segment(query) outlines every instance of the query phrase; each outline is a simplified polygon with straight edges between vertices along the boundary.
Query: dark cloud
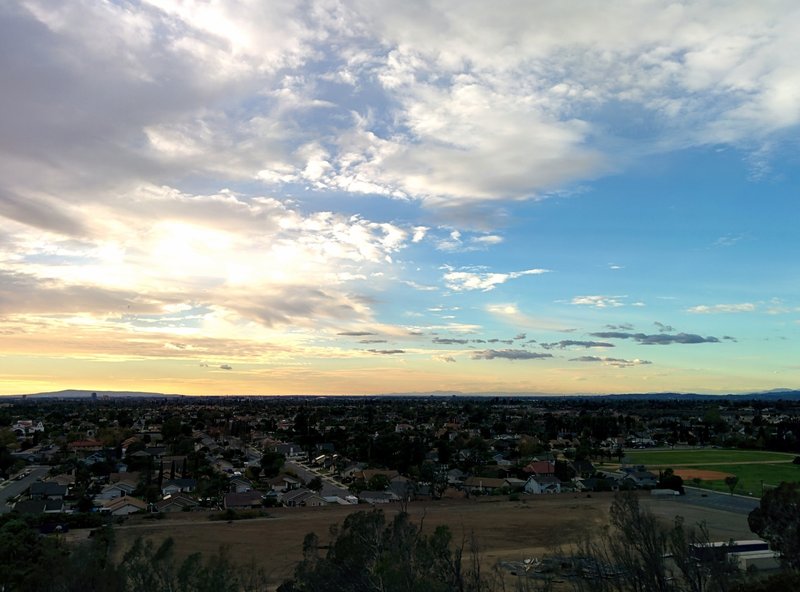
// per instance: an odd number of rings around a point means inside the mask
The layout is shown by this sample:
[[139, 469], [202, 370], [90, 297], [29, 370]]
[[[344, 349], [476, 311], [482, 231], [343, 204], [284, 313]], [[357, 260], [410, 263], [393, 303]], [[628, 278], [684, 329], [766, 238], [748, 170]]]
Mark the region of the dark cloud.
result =
[[513, 345], [513, 340], [509, 339], [508, 340], [504, 340], [496, 338], [491, 339], [487, 340], [488, 343], [501, 343], [509, 345]]
[[440, 356], [438, 359], [447, 363], [456, 363], [456, 359], [452, 356], [447, 355], [449, 356]]
[[143, 314], [160, 313], [164, 304], [172, 304], [182, 302], [181, 298], [169, 295], [150, 295], [143, 297], [134, 292], [93, 286], [67, 285], [58, 280], [50, 278], [38, 278], [32, 275], [0, 270], [0, 313], [74, 313], [115, 314], [132, 313]]
[[582, 347], [586, 348], [597, 347], [616, 347], [612, 344], [607, 342], [572, 340], [562, 340], [562, 341], [550, 343], [542, 343], [541, 346], [546, 349], [551, 349], [555, 348], [564, 349], [568, 347]]
[[517, 340], [522, 340], [526, 339], [527, 336], [526, 333], [519, 333], [512, 339]]
[[671, 332], [675, 330], [671, 325], [664, 324], [657, 321], [653, 324], [658, 328], [659, 332], [666, 333], [667, 333]]
[[398, 349], [382, 350], [372, 349], [366, 350], [372, 353], [384, 355], [388, 355], [401, 354], [405, 353], [405, 350]]
[[358, 341], [360, 342], [358, 343], [365, 344], [386, 343], [387, 343], [387, 340], [383, 339], [363, 339]]
[[711, 336], [703, 337], [699, 335], [686, 333], [670, 334], [665, 333], [648, 335], [643, 333], [609, 332], [598, 332], [596, 333], [591, 333], [592, 336], [605, 339], [632, 339], [643, 345], [667, 345], [675, 343], [682, 344], [715, 343], [721, 342], [718, 338]]
[[619, 367], [627, 367], [639, 365], [647, 365], [653, 363], [646, 360], [628, 360], [619, 358], [615, 358], [594, 356], [582, 356], [580, 357], [570, 359], [569, 361], [576, 362], [603, 363]]
[[606, 325], [606, 328], [612, 331], [634, 331], [634, 325], [627, 323], [623, 324], [613, 325]]
[[468, 339], [443, 338], [437, 337], [432, 340], [433, 344], [450, 345], [456, 345], [454, 344], [463, 345], [469, 343]]
[[530, 360], [548, 358], [554, 357], [550, 354], [536, 353], [525, 350], [514, 350], [510, 349], [498, 350], [490, 349], [488, 350], [479, 351], [472, 354], [472, 359], [481, 359], [488, 360], [497, 359], [520, 360]]
[[231, 365], [227, 364], [223, 364], [219, 366], [220, 369], [225, 370], [231, 370], [233, 369]]
[[339, 336], [351, 336], [355, 337], [366, 336], [377, 335], [373, 332], [363, 331], [344, 331], [336, 333]]
[[23, 198], [6, 191], [0, 194], [0, 216], [43, 230], [69, 235], [82, 235], [86, 230], [82, 222], [68, 213], [62, 208], [53, 203], [44, 201], [40, 198], [27, 197]]

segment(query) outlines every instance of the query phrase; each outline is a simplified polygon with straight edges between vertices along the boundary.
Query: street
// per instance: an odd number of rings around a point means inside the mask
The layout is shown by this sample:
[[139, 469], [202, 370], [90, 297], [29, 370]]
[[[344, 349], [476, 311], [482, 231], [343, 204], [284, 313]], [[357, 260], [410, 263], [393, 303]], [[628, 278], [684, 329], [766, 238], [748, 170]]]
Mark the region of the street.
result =
[[20, 480], [10, 480], [0, 484], [0, 513], [7, 513], [11, 511], [11, 507], [7, 504], [8, 500], [17, 496], [24, 492], [33, 483], [47, 475], [49, 467], [31, 465], [26, 470], [31, 471], [29, 475]]
[[319, 476], [322, 480], [323, 484], [323, 488], [320, 493], [323, 496], [337, 496], [343, 498], [352, 494], [343, 485], [336, 482], [329, 476], [318, 473], [314, 469], [307, 466], [296, 461], [286, 461], [285, 467], [296, 473], [300, 479], [307, 483], [315, 477]]

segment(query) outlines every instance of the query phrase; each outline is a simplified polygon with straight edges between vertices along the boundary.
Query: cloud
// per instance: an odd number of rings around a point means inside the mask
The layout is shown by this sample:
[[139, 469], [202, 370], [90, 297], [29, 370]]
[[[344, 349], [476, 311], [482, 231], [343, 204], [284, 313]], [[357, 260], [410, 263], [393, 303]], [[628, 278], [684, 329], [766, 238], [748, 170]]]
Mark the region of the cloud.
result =
[[623, 302], [619, 299], [622, 297], [614, 296], [591, 295], [589, 296], [584, 296], [574, 297], [571, 302], [572, 304], [590, 306], [596, 308], [611, 308], [624, 306]]
[[381, 350], [375, 349], [368, 349], [369, 352], [382, 355], [390, 355], [401, 354], [405, 353], [405, 350], [399, 349], [385, 349]]
[[470, 340], [466, 339], [444, 338], [436, 337], [432, 339], [432, 343], [436, 344], [445, 345], [466, 344], [470, 342]]
[[534, 360], [538, 359], [551, 358], [551, 354], [538, 353], [530, 352], [526, 350], [519, 350], [507, 349], [501, 350], [487, 349], [489, 350], [477, 351], [472, 354], [472, 359], [480, 359], [489, 360], [496, 359], [519, 360]]
[[671, 325], [664, 324], [657, 321], [653, 324], [658, 328], [659, 332], [671, 332], [675, 330]]
[[519, 333], [512, 339], [517, 340], [523, 340], [527, 338], [527, 337], [526, 333]]
[[438, 356], [434, 356], [434, 359], [448, 363], [456, 363], [456, 359], [453, 356], [449, 355], [440, 355]]
[[568, 347], [582, 347], [586, 348], [601, 347], [614, 347], [613, 344], [606, 342], [571, 340], [562, 340], [562, 341], [551, 343], [541, 343], [541, 346], [546, 349], [550, 349], [555, 348], [564, 349]]
[[726, 304], [704, 305], [700, 305], [689, 308], [687, 312], [694, 314], [715, 314], [738, 313], [752, 312], [756, 310], [756, 305], [753, 303], [737, 303], [735, 304]]
[[465, 238], [462, 232], [458, 230], [452, 230], [446, 238], [440, 239], [437, 243], [437, 249], [442, 251], [451, 252], [465, 252], [483, 250], [491, 246], [499, 244], [503, 242], [503, 237], [495, 234], [485, 234], [473, 235]]
[[368, 331], [343, 331], [336, 334], [342, 336], [351, 336], [355, 337], [376, 335], [376, 333]]
[[581, 356], [581, 357], [569, 359], [570, 361], [577, 362], [600, 363], [607, 365], [618, 367], [630, 367], [640, 365], [648, 365], [652, 363], [651, 361], [637, 359], [629, 360], [618, 358], [591, 356]]
[[721, 341], [716, 337], [711, 336], [705, 337], [694, 334], [681, 333], [675, 334], [665, 334], [665, 333], [649, 335], [641, 333], [611, 332], [599, 332], [595, 333], [591, 333], [592, 336], [604, 339], [632, 339], [643, 345], [667, 345], [676, 343], [681, 344], [718, 343]]
[[225, 370], [231, 370], [233, 369], [231, 365], [227, 364], [223, 364], [219, 366], [220, 369]]
[[454, 291], [469, 291], [478, 290], [486, 292], [493, 290], [496, 286], [504, 283], [509, 280], [518, 278], [529, 275], [540, 275], [548, 272], [550, 270], [542, 269], [532, 269], [516, 272], [502, 273], [475, 271], [456, 271], [449, 267], [445, 267], [448, 271], [444, 274], [443, 278], [447, 287]]

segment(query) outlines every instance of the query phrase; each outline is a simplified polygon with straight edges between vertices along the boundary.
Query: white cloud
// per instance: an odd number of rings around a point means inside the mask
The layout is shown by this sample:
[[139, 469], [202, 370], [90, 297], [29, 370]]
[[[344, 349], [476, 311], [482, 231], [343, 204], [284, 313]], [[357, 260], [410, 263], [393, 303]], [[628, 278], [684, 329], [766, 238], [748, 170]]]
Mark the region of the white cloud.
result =
[[571, 302], [572, 304], [577, 305], [590, 306], [596, 308], [612, 308], [624, 306], [624, 304], [621, 299], [625, 297], [615, 296], [591, 295], [583, 296], [574, 297]]
[[456, 271], [451, 268], [447, 267], [448, 271], [444, 274], [443, 278], [447, 287], [452, 290], [457, 291], [466, 291], [479, 290], [484, 292], [493, 290], [496, 286], [504, 283], [509, 280], [518, 278], [529, 275], [540, 275], [548, 272], [550, 270], [542, 269], [531, 269], [522, 271], [505, 273], [489, 272], [463, 271]]
[[708, 314], [731, 313], [738, 313], [751, 312], [755, 311], [757, 307], [754, 303], [737, 303], [733, 304], [698, 305], [687, 309], [687, 312], [695, 314]]

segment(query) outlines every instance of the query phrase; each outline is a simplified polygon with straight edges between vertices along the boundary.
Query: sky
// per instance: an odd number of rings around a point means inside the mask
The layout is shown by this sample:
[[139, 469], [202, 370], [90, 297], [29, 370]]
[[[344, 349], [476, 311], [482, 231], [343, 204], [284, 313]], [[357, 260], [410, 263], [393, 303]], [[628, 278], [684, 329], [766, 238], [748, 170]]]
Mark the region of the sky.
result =
[[664, 2], [397, 1], [130, 0], [20, 0], [0, 4], [0, 395], [69, 389], [130, 390], [193, 394], [364, 394], [441, 391], [568, 394], [680, 391], [726, 393], [800, 387], [800, 202], [800, 66], [800, 5], [795, 0]]

